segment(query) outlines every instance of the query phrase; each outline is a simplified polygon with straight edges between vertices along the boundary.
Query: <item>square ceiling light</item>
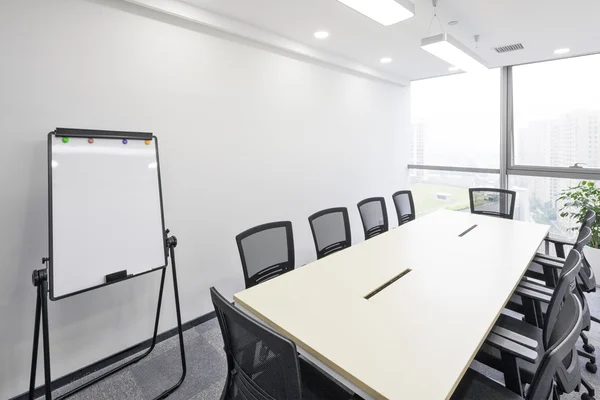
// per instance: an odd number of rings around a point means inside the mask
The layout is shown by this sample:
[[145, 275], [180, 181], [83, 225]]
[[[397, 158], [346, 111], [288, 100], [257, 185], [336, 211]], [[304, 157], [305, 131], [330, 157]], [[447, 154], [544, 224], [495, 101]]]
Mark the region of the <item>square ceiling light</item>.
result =
[[444, 33], [422, 39], [421, 44], [422, 49], [454, 66], [455, 66], [466, 72], [473, 72], [485, 70], [487, 69], [483, 60], [466, 46], [448, 34]]
[[415, 8], [413, 3], [408, 0], [337, 0], [340, 2], [362, 14], [385, 26], [389, 26], [414, 16]]

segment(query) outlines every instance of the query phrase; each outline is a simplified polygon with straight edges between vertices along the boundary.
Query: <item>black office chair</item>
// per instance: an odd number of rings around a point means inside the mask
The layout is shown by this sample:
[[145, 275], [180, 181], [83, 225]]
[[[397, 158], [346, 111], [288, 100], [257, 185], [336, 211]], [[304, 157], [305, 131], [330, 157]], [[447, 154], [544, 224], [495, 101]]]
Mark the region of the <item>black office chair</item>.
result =
[[287, 221], [281, 221], [260, 225], [245, 231], [236, 236], [236, 240], [243, 269], [246, 289], [265, 281], [281, 275], [294, 269], [295, 258], [294, 253], [294, 244], [292, 226], [291, 222]]
[[364, 229], [365, 239], [366, 240], [388, 231], [388, 221], [387, 210], [384, 197], [373, 197], [361, 201], [357, 205]]
[[[576, 294], [576, 279], [581, 267], [582, 256], [578, 250], [571, 250], [557, 284], [551, 296], [532, 290], [518, 287], [515, 292], [524, 300], [530, 300], [534, 303], [533, 309], [540, 310], [540, 303], [546, 303], [547, 307], [542, 328], [507, 315], [501, 314], [492, 330], [493, 340], [488, 337], [474, 359], [505, 373], [506, 386], [516, 393], [521, 393], [523, 383], [528, 383], [532, 384], [544, 353], [552, 347], [552, 337], [556, 327], [560, 322], [560, 315], [567, 297], [574, 296], [577, 300], [579, 311], [578, 336], [581, 331], [583, 316], [582, 305]], [[577, 363], [575, 371], [563, 371], [565, 375], [557, 377], [560, 389], [565, 393], [575, 390], [581, 382], [590, 394], [594, 396], [594, 388], [581, 378], [578, 361], [577, 351], [573, 345], [571, 362]], [[530, 348], [529, 353], [533, 350], [532, 356], [517, 354], [504, 343], [508, 339]], [[493, 341], [503, 340], [503, 347]]]
[[[546, 237], [545, 241], [554, 244], [557, 256], [553, 256], [537, 252], [534, 258], [526, 273], [526, 276], [543, 281], [550, 287], [554, 287], [558, 274], [557, 270], [561, 267], [565, 260], [565, 246], [572, 246], [582, 251], [586, 243], [582, 245], [582, 229], [587, 228], [592, 229], [596, 219], [596, 213], [592, 210], [587, 211], [583, 222], [578, 233], [578, 236], [575, 242], [569, 242], [550, 237]], [[585, 274], [580, 273], [581, 285], [586, 293], [594, 292], [596, 288], [596, 283], [594, 273], [585, 257], [584, 253], [582, 253], [584, 257], [582, 270]]]
[[[590, 344], [585, 332], [590, 330], [592, 320], [589, 305], [585, 295], [588, 291], [586, 285], [592, 284], [595, 291], [595, 279], [593, 271], [583, 256], [583, 248], [592, 240], [592, 232], [590, 227], [583, 225], [573, 248], [582, 254], [582, 263], [576, 281], [576, 293], [582, 305], [583, 311], [583, 316], [582, 331], [580, 335], [584, 344], [583, 347], [587, 353], [578, 351], [579, 355], [589, 360], [586, 364], [586, 369], [592, 373], [597, 373], [597, 368], [595, 354], [595, 348]], [[519, 286], [530, 290], [534, 290], [544, 294], [551, 295], [555, 286], [555, 280], [552, 274], [552, 285], [548, 286], [540, 281], [526, 276]], [[547, 259], [535, 257], [533, 265], [540, 265], [547, 269], [552, 269], [554, 273], [562, 273], [565, 261], [557, 262], [558, 258], [552, 257]], [[514, 295], [507, 305], [507, 308], [524, 314], [522, 306]], [[546, 311], [543, 303], [540, 312], [542, 314]]]
[[294, 343], [268, 327], [250, 318], [226, 300], [213, 286], [210, 290], [212, 300], [223, 337], [228, 369], [226, 381], [220, 400], [287, 400], [348, 399], [352, 397], [350, 393], [329, 379], [298, 357], [296, 347]]
[[[571, 388], [578, 383], [579, 366], [577, 362], [578, 358], [573, 354], [581, 323], [581, 307], [576, 297], [570, 291], [565, 298], [552, 333], [549, 337], [548, 348], [541, 357], [537, 369], [525, 396], [518, 395], [496, 382], [471, 369], [467, 371], [452, 395], [451, 400], [490, 400], [494, 399], [501, 400], [560, 400], [560, 393], [569, 393]], [[523, 346], [515, 344], [514, 348], [515, 352], [528, 350]]]
[[312, 215], [308, 219], [311, 229], [315, 245], [318, 260], [336, 252], [342, 250], [351, 246], [351, 235], [348, 211], [346, 207], [337, 207], [323, 210]]
[[513, 220], [516, 196], [516, 192], [508, 190], [492, 188], [469, 188], [469, 195], [471, 213], [492, 216]]
[[397, 214], [398, 220], [398, 226], [402, 225], [415, 219], [415, 210], [413, 198], [411, 190], [403, 190], [395, 193], [392, 196]]
[[[564, 263], [565, 251], [565, 246], [577, 246], [577, 242], [573, 243], [568, 242], [551, 238], [546, 238], [547, 241], [554, 244], [557, 256], [556, 257], [537, 252], [532, 264], [528, 271], [528, 275], [530, 274], [533, 266], [537, 263], [542, 264], [544, 276], [533, 277], [545, 281], [547, 285], [553, 287], [553, 282], [555, 279], [557, 268], [561, 267]], [[583, 251], [583, 247], [589, 243], [589, 240], [582, 248], [583, 261], [581, 269], [577, 279], [578, 288], [584, 293], [591, 293], [596, 291], [596, 280], [594, 272]], [[584, 331], [589, 331], [592, 321], [600, 324], [600, 319], [589, 314], [589, 308], [586, 300], [584, 296], [585, 305], [584, 310]], [[588, 227], [591, 231], [594, 227], [597, 215], [593, 210], [588, 210], [585, 215], [581, 228]], [[581, 335], [584, 344], [583, 349], [588, 353], [595, 354], [595, 350], [594, 346], [590, 344], [588, 339], [583, 331]], [[586, 368], [593, 373], [597, 372], [597, 367], [590, 364], [595, 364], [595, 359], [590, 359], [590, 362], [586, 364]], [[553, 265], [548, 269], [547, 265]]]

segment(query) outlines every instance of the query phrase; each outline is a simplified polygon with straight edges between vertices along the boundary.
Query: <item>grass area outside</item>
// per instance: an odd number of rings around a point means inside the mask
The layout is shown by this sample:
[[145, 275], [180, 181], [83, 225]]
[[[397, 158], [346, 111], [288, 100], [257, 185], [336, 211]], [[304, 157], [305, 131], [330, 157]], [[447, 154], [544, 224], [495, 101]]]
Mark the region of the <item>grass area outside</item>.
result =
[[[417, 213], [420, 216], [428, 214], [439, 209], [443, 209], [460, 210], [469, 208], [469, 196], [467, 188], [421, 183], [411, 184], [411, 189], [413, 196]], [[443, 193], [450, 196], [446, 200], [441, 200], [437, 198], [437, 193]]]

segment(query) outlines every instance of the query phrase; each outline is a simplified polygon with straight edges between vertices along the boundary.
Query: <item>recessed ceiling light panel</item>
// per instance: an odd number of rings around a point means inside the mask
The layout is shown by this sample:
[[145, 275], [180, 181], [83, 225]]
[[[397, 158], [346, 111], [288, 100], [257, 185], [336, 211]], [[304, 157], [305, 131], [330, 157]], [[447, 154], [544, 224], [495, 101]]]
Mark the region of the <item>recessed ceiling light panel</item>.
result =
[[560, 48], [555, 50], [554, 49], [554, 54], [561, 55], [561, 54], [565, 54], [570, 52], [570, 49], [568, 48]]
[[385, 58], [381, 58], [380, 61], [383, 64], [387, 64], [392, 62], [392, 58], [388, 57], [383, 57]]
[[408, 0], [337, 0], [340, 2], [362, 14], [385, 26], [389, 26], [414, 16], [415, 8], [413, 3]]
[[329, 33], [326, 31], [318, 31], [314, 33], [314, 37], [321, 40], [325, 39], [329, 37]]
[[455, 66], [451, 66], [453, 67], [449, 67], [448, 70], [448, 71], [452, 72], [455, 72], [460, 71], [460, 68], [459, 68]]

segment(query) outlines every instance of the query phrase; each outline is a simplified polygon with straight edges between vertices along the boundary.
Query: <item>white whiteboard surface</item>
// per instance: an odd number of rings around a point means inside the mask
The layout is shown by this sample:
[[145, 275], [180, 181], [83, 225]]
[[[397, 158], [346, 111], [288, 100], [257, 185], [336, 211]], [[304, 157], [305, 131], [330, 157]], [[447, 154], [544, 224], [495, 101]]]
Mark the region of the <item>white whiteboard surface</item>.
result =
[[148, 145], [144, 140], [129, 140], [125, 145], [121, 139], [108, 139], [94, 138], [93, 143], [89, 143], [87, 138], [70, 138], [65, 144], [62, 137], [50, 136], [51, 201], [51, 216], [50, 243], [51, 249], [50, 292], [53, 299], [105, 284], [105, 275], [127, 269], [127, 275], [143, 273], [166, 265], [166, 251], [164, 245], [163, 221], [159, 179], [156, 139], [152, 139]]

